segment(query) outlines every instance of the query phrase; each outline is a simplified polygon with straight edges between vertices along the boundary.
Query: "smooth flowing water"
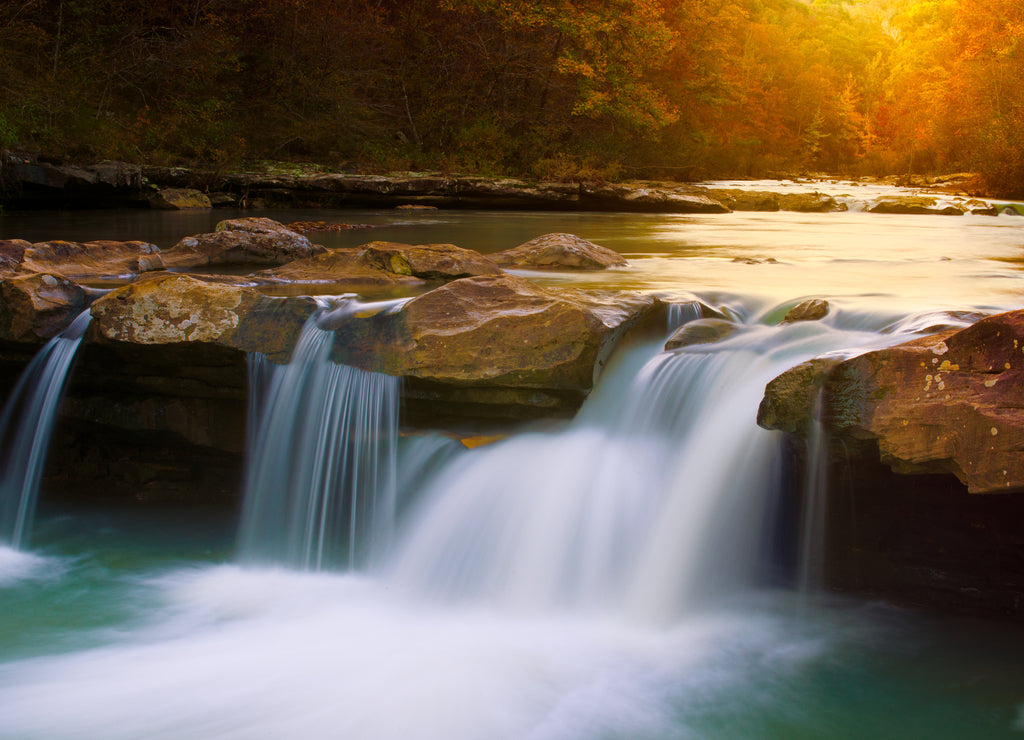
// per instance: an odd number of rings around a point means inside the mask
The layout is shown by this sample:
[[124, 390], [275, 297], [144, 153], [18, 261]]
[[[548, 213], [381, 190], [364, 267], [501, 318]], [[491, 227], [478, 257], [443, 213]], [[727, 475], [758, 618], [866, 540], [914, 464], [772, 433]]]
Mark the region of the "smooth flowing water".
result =
[[[411, 225], [406, 214], [337, 212], [338, 220], [374, 219], [386, 225], [355, 237], [501, 248], [550, 231], [571, 231], [626, 253], [630, 267], [597, 276], [532, 275], [545, 283], [651, 290], [679, 298], [675, 323], [694, 317], [686, 301], [694, 296], [736, 315], [744, 330], [714, 345], [664, 353], [663, 338], [633, 340], [618, 352], [576, 419], [561, 426], [521, 430], [494, 444], [470, 449], [430, 430], [400, 438], [383, 456], [394, 461], [393, 492], [393, 530], [358, 570], [323, 570], [256, 534], [278, 565], [236, 553], [231, 516], [212, 511], [75, 509], [43, 501], [30, 553], [0, 550], [0, 732], [2, 738], [963, 738], [1014, 738], [1024, 733], [1024, 647], [1020, 627], [930, 616], [882, 604], [812, 595], [777, 586], [770, 552], [783, 529], [773, 516], [791, 478], [782, 472], [778, 435], [757, 428], [753, 419], [766, 381], [806, 357], [894, 343], [936, 321], [970, 321], [974, 312], [1015, 308], [1024, 292], [1019, 262], [1024, 220], [827, 214], [739, 214], [699, 217], [593, 214], [435, 213]], [[367, 437], [333, 421], [314, 399], [343, 396], [326, 388], [363, 382], [317, 379], [334, 372], [311, 345], [308, 358], [273, 370], [253, 360], [255, 450], [248, 485], [287, 470], [267, 490], [316, 491], [325, 476], [305, 448], [328, 431]], [[835, 309], [824, 322], [779, 326], [786, 308], [808, 294], [830, 299]], [[307, 531], [318, 518], [307, 512], [270, 515], [282, 532]], [[273, 426], [276, 438], [306, 439], [297, 449], [261, 440]], [[347, 532], [324, 541], [351, 546], [351, 512], [342, 505]], [[306, 341], [327, 341], [311, 329]]]
[[0, 416], [0, 531], [0, 547], [6, 544], [18, 550], [27, 543], [35, 510], [35, 503], [51, 436], [64, 394], [67, 378], [80, 343], [91, 318], [88, 312], [83, 312], [60, 334], [49, 341], [39, 352], [19, 378]]

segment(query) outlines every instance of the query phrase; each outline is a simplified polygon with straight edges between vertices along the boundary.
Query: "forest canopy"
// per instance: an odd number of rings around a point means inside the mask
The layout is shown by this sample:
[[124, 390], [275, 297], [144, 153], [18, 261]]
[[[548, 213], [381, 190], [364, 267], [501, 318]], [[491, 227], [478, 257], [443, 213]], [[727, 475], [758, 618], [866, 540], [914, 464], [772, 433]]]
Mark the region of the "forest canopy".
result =
[[235, 167], [263, 160], [311, 161], [325, 166], [383, 170], [433, 169], [571, 179], [660, 176], [685, 179], [808, 171], [873, 175], [962, 171], [978, 172], [991, 192], [1021, 195], [1024, 178], [1024, 3], [1015, 0], [377, 0], [9, 0], [0, 9], [0, 147], [24, 148], [66, 158]]

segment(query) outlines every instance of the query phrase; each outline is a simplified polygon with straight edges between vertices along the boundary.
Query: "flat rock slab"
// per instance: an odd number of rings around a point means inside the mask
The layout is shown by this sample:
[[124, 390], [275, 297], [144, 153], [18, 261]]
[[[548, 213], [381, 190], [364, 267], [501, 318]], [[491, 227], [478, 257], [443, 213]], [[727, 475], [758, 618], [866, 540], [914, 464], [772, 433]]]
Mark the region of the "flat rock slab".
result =
[[72, 279], [105, 278], [122, 278], [131, 277], [150, 271], [164, 269], [165, 265], [160, 249], [152, 244], [139, 241], [96, 241], [81, 243], [62, 241], [51, 241], [33, 244], [24, 251], [20, 270], [34, 272], [55, 272]]

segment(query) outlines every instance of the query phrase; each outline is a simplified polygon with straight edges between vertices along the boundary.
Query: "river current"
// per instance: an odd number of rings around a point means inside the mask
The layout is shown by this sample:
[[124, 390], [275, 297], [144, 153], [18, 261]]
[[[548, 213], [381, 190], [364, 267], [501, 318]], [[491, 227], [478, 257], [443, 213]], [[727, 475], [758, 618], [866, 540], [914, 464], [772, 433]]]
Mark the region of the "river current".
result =
[[[549, 232], [570, 232], [621, 252], [629, 267], [587, 275], [521, 273], [546, 284], [648, 291], [725, 308], [743, 324], [743, 332], [696, 352], [664, 353], [661, 339], [632, 341], [619, 350], [577, 418], [560, 426], [516, 431], [500, 442], [470, 450], [428, 430], [399, 439], [392, 485], [398, 498], [386, 543], [358, 570], [304, 567], [239, 556], [239, 512], [169, 506], [84, 508], [43, 492], [28, 549], [0, 548], [0, 738], [879, 738], [1024, 738], [1024, 642], [1020, 626], [928, 614], [882, 602], [796, 591], [773, 571], [768, 551], [782, 478], [777, 434], [758, 429], [753, 420], [765, 382], [808, 356], [892, 344], [935, 321], [969, 322], [979, 314], [1018, 308], [1024, 295], [1024, 218], [875, 215], [856, 211], [829, 214], [743, 213], [717, 215], [352, 211], [270, 211], [271, 218], [375, 224], [370, 228], [311, 237], [329, 247], [352, 246], [375, 239], [415, 243], [447, 242], [489, 253]], [[145, 239], [163, 247], [237, 213], [205, 214], [130, 212], [0, 215], [0, 237], [30, 239]], [[834, 310], [822, 323], [778, 326], [787, 308], [806, 297], [828, 298]]]

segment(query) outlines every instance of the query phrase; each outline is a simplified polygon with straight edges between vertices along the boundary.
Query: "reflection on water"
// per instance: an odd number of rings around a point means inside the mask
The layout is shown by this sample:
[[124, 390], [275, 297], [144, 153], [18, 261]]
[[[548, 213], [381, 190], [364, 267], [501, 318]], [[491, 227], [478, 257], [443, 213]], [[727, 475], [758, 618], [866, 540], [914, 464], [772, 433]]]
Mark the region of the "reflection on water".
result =
[[[258, 215], [286, 222], [305, 220], [374, 224], [374, 228], [310, 234], [311, 239], [330, 248], [354, 247], [375, 239], [408, 243], [449, 243], [487, 253], [511, 248], [544, 233], [570, 232], [627, 255], [629, 267], [597, 273], [539, 275], [526, 273], [545, 283], [634, 290], [712, 292], [762, 297], [768, 303], [814, 295], [845, 303], [891, 305], [905, 312], [930, 308], [999, 310], [1014, 307], [1024, 290], [1024, 276], [1019, 263], [1024, 237], [1024, 218], [969, 216], [957, 217], [881, 215], [854, 212], [813, 214], [787, 212], [702, 215], [445, 211], [409, 212], [389, 210], [299, 210], [172, 212], [138, 210], [0, 215], [0, 237], [35, 241], [58, 238], [80, 241], [96, 239], [143, 239], [167, 249], [183, 236], [211, 230], [220, 219]], [[330, 288], [310, 286], [302, 288], [268, 288], [272, 293], [333, 292]]]

